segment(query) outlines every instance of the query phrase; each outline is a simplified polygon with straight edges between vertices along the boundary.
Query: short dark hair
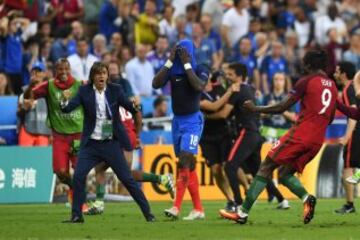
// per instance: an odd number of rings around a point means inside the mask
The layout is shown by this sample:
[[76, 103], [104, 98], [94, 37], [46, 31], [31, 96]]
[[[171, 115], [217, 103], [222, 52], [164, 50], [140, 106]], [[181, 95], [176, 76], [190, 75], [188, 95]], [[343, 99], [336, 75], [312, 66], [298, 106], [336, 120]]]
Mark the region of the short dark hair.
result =
[[161, 95], [159, 96], [155, 99], [153, 103], [153, 107], [155, 108], [162, 104], [162, 103], [167, 101], [167, 98], [164, 96]]
[[243, 63], [234, 62], [229, 64], [228, 68], [234, 70], [236, 75], [243, 78], [243, 80], [245, 80], [247, 76], [247, 69], [246, 65], [242, 64]]
[[65, 63], [69, 65], [70, 67], [70, 65], [69, 61], [65, 58], [59, 58], [55, 63], [55, 67], [56, 67], [61, 64]]
[[95, 62], [92, 66], [90, 70], [89, 79], [89, 83], [91, 83], [92, 85], [93, 81], [94, 75], [98, 73], [103, 69], [105, 68], [107, 71], [109, 76], [109, 69], [107, 64], [103, 62]]
[[235, 7], [239, 6], [237, 5], [242, 1], [240, 0], [233, 0], [233, 6]]
[[307, 69], [314, 71], [319, 70], [327, 71], [326, 70], [328, 62], [328, 58], [327, 54], [324, 50], [320, 49], [316, 50], [311, 50], [307, 52], [303, 58], [303, 62]]
[[337, 64], [341, 73], [345, 73], [346, 77], [350, 80], [353, 79], [356, 73], [356, 68], [354, 64], [348, 61], [342, 61]]
[[87, 38], [83, 36], [83, 37], [78, 38], [76, 41], [77, 45], [78, 44], [81, 42], [86, 42], [88, 45], [88, 39]]

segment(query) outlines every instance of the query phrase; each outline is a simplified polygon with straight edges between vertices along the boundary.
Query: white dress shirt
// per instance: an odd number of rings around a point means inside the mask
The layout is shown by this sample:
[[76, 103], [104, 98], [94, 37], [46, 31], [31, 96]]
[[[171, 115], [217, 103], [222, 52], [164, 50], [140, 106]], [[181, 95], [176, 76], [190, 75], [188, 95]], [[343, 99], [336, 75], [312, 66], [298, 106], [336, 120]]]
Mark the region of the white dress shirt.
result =
[[84, 58], [80, 58], [80, 56], [76, 53], [71, 55], [68, 58], [71, 68], [71, 75], [77, 80], [84, 81], [88, 81], [91, 67], [95, 62], [99, 61], [97, 57], [91, 54], [89, 54]]
[[94, 130], [90, 138], [96, 140], [104, 140], [103, 138], [102, 129], [103, 125], [108, 119], [107, 120], [106, 105], [106, 100], [105, 96], [106, 86], [102, 92], [101, 92], [94, 87], [95, 95], [96, 101], [95, 100], [96, 109], [96, 122]]

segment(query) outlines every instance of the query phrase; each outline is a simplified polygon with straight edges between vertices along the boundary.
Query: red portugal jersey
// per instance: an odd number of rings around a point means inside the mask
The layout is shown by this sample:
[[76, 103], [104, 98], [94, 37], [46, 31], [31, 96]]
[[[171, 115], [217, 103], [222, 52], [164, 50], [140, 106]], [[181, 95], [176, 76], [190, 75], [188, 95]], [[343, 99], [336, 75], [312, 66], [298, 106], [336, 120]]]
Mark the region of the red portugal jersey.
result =
[[290, 93], [290, 96], [300, 101], [301, 106], [301, 110], [297, 121], [289, 132], [295, 141], [300, 141], [304, 143], [315, 144], [321, 144], [324, 140], [327, 127], [333, 120], [336, 108], [337, 90], [335, 82], [330, 79], [325, 75], [321, 74], [312, 74], [299, 79], [294, 88]]
[[132, 114], [126, 110], [122, 107], [119, 108], [119, 109], [121, 121], [125, 128], [127, 133], [133, 149], [136, 147], [136, 138], [137, 138], [135, 126]]

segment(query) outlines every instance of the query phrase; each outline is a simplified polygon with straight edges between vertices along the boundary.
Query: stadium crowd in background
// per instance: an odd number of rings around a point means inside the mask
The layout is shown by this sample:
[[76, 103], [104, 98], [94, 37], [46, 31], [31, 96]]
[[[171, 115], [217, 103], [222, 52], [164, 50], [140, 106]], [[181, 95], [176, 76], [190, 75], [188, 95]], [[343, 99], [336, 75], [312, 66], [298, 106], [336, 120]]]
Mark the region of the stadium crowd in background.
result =
[[[337, 81], [338, 88], [342, 90], [347, 85], [338, 78], [343, 65], [349, 64], [360, 71], [360, 4], [355, 0], [141, 0], [0, 0], [0, 96], [19, 96], [18, 112], [19, 146], [46, 145], [59, 139], [55, 132], [51, 133], [46, 124], [46, 114], [54, 110], [45, 101], [37, 98], [48, 94], [33, 94], [32, 89], [53, 84], [49, 79], [59, 78], [58, 60], [68, 62], [71, 75], [75, 81], [69, 79], [76, 88], [89, 80], [90, 70], [96, 61], [108, 65], [109, 81], [120, 85], [137, 100], [150, 97], [154, 99], [151, 112], [143, 116], [148, 119], [169, 117], [168, 107], [170, 96], [175, 93], [168, 81], [154, 90], [153, 80], [163, 68], [171, 69], [171, 51], [181, 40], [190, 39], [194, 46], [193, 61], [211, 71], [208, 85], [202, 93], [201, 109], [208, 118], [205, 123], [205, 133], [200, 142], [209, 165], [228, 202], [226, 207], [230, 210], [242, 204], [241, 196], [238, 192], [238, 179], [247, 191], [261, 163], [259, 154], [263, 138], [273, 143], [286, 133], [297, 119], [295, 106], [279, 115], [261, 114], [261, 127], [257, 125], [257, 115], [247, 123], [234, 121], [237, 126], [231, 126], [232, 113], [237, 112], [235, 120], [241, 119], [243, 102], [234, 97], [241, 94], [230, 85], [237, 79], [254, 87], [254, 97], [251, 89], [245, 99], [252, 99], [260, 105], [275, 104], [285, 99], [304, 73], [302, 59], [311, 49], [324, 49], [329, 60], [325, 67], [327, 75]], [[279, 208], [286, 209], [290, 207], [271, 181], [267, 187], [270, 199], [276, 197], [280, 203]], [[249, 124], [256, 139], [249, 141], [255, 145], [248, 158], [243, 154], [247, 148], [250, 152], [249, 144], [240, 144], [245, 132]], [[189, 218], [205, 218], [197, 187], [192, 187], [194, 206], [201, 215]], [[69, 165], [64, 168], [54, 170], [62, 181], [71, 185], [68, 174]], [[165, 129], [160, 122], [152, 122], [146, 119], [145, 129], [154, 130]], [[175, 209], [168, 209], [169, 216], [177, 217], [181, 206], [182, 196], [174, 204]], [[73, 131], [60, 131], [52, 126], [58, 132], [79, 138], [79, 127]], [[340, 211], [345, 212], [352, 207], [351, 189], [346, 204]], [[193, 178], [186, 172], [187, 166], [179, 172], [188, 177], [197, 179], [193, 166]], [[256, 166], [246, 165], [246, 160], [256, 157]], [[342, 138], [340, 144], [351, 146], [348, 138]], [[351, 175], [346, 169], [360, 166], [345, 166], [344, 177]], [[221, 168], [222, 162], [228, 160], [225, 168], [226, 178]], [[347, 94], [339, 91], [339, 98], [347, 98]], [[223, 149], [215, 147], [227, 142], [223, 138], [229, 141]], [[187, 183], [179, 189], [184, 193]], [[6, 144], [5, 140], [0, 137], [0, 144]], [[211, 132], [215, 125], [219, 131]], [[226, 190], [229, 184], [233, 193]], [[184, 96], [189, 97], [188, 92], [183, 91]], [[239, 167], [245, 173], [238, 173]], [[156, 178], [154, 182], [162, 183]], [[208, 120], [219, 120], [214, 123]], [[217, 159], [210, 158], [216, 155]]]
[[272, 90], [274, 76], [278, 73], [284, 73], [286, 80], [286, 90], [290, 90], [301, 74], [300, 60], [306, 51], [317, 46], [325, 48], [330, 56], [330, 60], [327, 71], [329, 76], [333, 75], [337, 63], [342, 60], [351, 61], [359, 70], [360, 66], [360, 6], [356, 0], [328, 1], [301, 0], [271, 1], [225, 0], [221, 1], [211, 0], [166, 1], [146, 0], [69, 0], [65, 1], [51, 0], [35, 0], [29, 1], [11, 0], [1, 0], [0, 5], [0, 55], [0, 68], [1, 74], [0, 95], [22, 94], [22, 86], [28, 85], [30, 80], [30, 71], [33, 65], [41, 63], [45, 65], [45, 79], [52, 78], [53, 64], [61, 57], [68, 58], [72, 66], [72, 74], [78, 80], [87, 80], [91, 65], [98, 60], [119, 64], [121, 75], [129, 81], [134, 92], [137, 96], [169, 95], [170, 91], [168, 86], [156, 91], [151, 87], [151, 80], [169, 56], [169, 49], [180, 40], [186, 38], [192, 39], [196, 47], [195, 55], [197, 62], [206, 64], [215, 70], [221, 70], [224, 63], [235, 61], [246, 64], [249, 74], [248, 81], [256, 85], [259, 101]]

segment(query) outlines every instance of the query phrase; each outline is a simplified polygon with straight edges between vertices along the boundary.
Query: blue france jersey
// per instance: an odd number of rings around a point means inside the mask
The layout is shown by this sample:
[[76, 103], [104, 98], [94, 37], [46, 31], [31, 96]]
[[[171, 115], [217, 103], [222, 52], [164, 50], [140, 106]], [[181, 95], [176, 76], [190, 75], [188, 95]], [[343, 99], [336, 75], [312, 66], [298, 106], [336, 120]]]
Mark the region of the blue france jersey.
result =
[[[171, 85], [172, 108], [175, 115], [186, 115], [194, 113], [200, 111], [200, 104], [201, 92], [194, 89], [191, 85], [188, 79], [187, 75], [181, 74], [183, 75], [174, 75], [169, 77], [168, 81], [170, 81]], [[198, 77], [205, 82], [207, 81], [208, 77], [208, 73], [198, 68], [195, 72]]]

